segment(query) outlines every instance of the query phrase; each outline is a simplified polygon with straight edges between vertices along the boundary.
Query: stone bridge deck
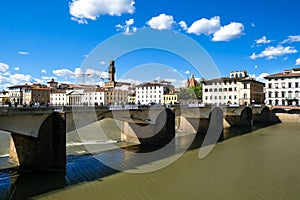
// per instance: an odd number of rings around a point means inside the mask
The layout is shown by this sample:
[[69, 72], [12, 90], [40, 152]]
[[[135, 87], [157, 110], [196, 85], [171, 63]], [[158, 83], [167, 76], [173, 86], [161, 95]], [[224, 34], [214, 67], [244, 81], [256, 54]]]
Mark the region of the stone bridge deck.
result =
[[231, 126], [242, 126], [246, 125], [251, 126], [253, 122], [265, 121], [270, 119], [270, 111], [269, 107], [253, 108], [248, 107], [230, 108], [209, 107], [201, 108], [175, 107], [177, 108], [151, 107], [138, 109], [124, 110], [110, 110], [106, 108], [82, 107], [65, 107], [59, 112], [53, 108], [6, 108], [0, 108], [0, 130], [11, 132], [11, 159], [19, 163], [21, 168], [28, 169], [49, 170], [65, 170], [66, 154], [66, 132], [68, 132], [106, 118], [112, 118], [118, 121], [122, 132], [121, 138], [127, 141], [150, 145], [167, 145], [175, 136], [175, 118], [179, 126], [177, 128], [185, 131], [202, 132], [209, 134], [215, 134], [217, 140], [223, 137], [223, 118], [228, 121]]

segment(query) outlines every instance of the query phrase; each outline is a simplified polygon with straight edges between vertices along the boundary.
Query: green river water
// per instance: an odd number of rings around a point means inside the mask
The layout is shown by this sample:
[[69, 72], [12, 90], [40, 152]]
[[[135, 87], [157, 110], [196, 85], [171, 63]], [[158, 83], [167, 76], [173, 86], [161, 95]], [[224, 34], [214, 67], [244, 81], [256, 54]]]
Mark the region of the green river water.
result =
[[[32, 197], [34, 199], [110, 199], [130, 200], [153, 199], [206, 199], [272, 199], [300, 199], [300, 124], [295, 124], [283, 123], [260, 128], [249, 133], [230, 138], [223, 141], [214, 146], [213, 150], [203, 159], [198, 159], [199, 148], [195, 148], [186, 152], [176, 161], [170, 165], [164, 168], [153, 172], [136, 174], [124, 172], [118, 172], [89, 181], [85, 181], [67, 186]], [[145, 163], [150, 167], [154, 163]]]

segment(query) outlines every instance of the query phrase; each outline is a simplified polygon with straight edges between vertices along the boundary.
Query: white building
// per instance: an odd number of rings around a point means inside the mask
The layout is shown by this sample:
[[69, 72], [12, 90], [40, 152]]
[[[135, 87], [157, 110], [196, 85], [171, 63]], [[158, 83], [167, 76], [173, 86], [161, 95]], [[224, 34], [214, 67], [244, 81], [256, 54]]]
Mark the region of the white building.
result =
[[97, 89], [93, 89], [85, 90], [84, 93], [84, 105], [95, 106], [102, 106], [107, 104], [106, 99], [106, 91], [102, 88], [95, 88]]
[[[149, 82], [142, 84], [136, 86], [136, 103], [139, 104], [145, 105], [154, 104], [159, 104], [157, 105], [163, 104], [169, 102], [177, 102], [177, 95], [174, 94], [174, 86], [170, 85], [169, 82], [162, 81], [160, 82], [155, 82], [151, 83]], [[168, 98], [167, 100], [166, 98], [167, 96]], [[170, 100], [169, 99], [172, 99], [172, 101]]]
[[50, 104], [56, 106], [64, 106], [68, 105], [68, 101], [66, 91], [64, 90], [59, 90], [52, 92], [50, 95]]
[[259, 82], [248, 76], [246, 71], [235, 71], [230, 73], [230, 78], [228, 77], [208, 80], [202, 81], [203, 101], [204, 104], [224, 105], [228, 104], [249, 105], [254, 103], [256, 104], [260, 104], [264, 103], [264, 94], [263, 90], [264, 86], [264, 83]]
[[285, 70], [282, 72], [271, 75], [265, 77], [266, 81], [265, 96], [266, 100], [266, 104], [274, 106], [278, 106], [295, 105], [299, 106], [300, 104], [299, 99], [300, 101], [300, 68], [293, 68], [295, 69]]

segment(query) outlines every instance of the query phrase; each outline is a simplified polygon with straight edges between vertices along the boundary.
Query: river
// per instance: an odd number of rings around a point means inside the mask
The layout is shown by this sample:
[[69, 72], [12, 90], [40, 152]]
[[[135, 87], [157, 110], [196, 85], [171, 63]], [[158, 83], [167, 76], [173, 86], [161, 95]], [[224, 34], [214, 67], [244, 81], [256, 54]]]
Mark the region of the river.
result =
[[[91, 155], [79, 155], [87, 151], [83, 146], [77, 145], [78, 139], [74, 134], [67, 136], [67, 142], [68, 155], [67, 162], [67, 175], [58, 173], [39, 173], [25, 172], [21, 173], [14, 169], [5, 169], [0, 171], [0, 199], [21, 199], [29, 196], [35, 199], [128, 199], [209, 199], [299, 199], [300, 195], [300, 124], [283, 123], [264, 127], [258, 127], [245, 134], [246, 130], [236, 129], [225, 129], [225, 141], [217, 144], [209, 154], [203, 159], [198, 158], [199, 149], [196, 143], [177, 160], [166, 167], [152, 172], [135, 174], [133, 173], [121, 172], [105, 166]], [[109, 150], [100, 154], [100, 156], [117, 160], [125, 157], [117, 151]], [[114, 129], [110, 128], [111, 134], [108, 144], [118, 140], [114, 133]], [[128, 147], [129, 151], [140, 151], [139, 146]], [[156, 161], [143, 164], [150, 167]], [[178, 137], [178, 141], [185, 140], [185, 137]], [[9, 135], [0, 134], [2, 138]], [[108, 122], [105, 122], [107, 126], [111, 127]], [[127, 145], [117, 143], [121, 146]], [[106, 145], [97, 141], [102, 145]]]

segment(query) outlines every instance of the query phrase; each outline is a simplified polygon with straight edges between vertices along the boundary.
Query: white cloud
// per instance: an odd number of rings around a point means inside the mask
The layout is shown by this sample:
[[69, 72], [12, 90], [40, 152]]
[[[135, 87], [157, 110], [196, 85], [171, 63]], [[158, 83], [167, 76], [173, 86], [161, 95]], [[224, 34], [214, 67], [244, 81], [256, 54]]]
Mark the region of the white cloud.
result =
[[241, 37], [242, 33], [243, 35], [244, 28], [243, 24], [235, 22], [233, 22], [223, 27], [221, 27], [221, 29], [214, 33], [214, 35], [212, 39], [214, 41], [230, 41], [237, 38]]
[[188, 27], [185, 21], [181, 21], [178, 23], [183, 30], [187, 31], [188, 29]]
[[133, 85], [138, 85], [144, 82], [140, 81], [142, 80], [128, 79], [120, 79], [116, 81], [121, 82], [129, 83]]
[[19, 71], [20, 69], [18, 66], [14, 68], [15, 71]]
[[80, 76], [84, 74], [81, 68], [75, 68], [74, 73], [76, 76]]
[[267, 40], [266, 36], [262, 36], [262, 38], [255, 40], [256, 44], [266, 44], [271, 42], [271, 40]]
[[100, 60], [100, 65], [106, 65], [106, 63], [103, 59], [101, 62]]
[[146, 24], [150, 26], [151, 28], [161, 30], [168, 30], [172, 29], [173, 25], [176, 23], [173, 18], [173, 16], [164, 14], [160, 14], [159, 16], [153, 17], [149, 20]]
[[46, 74], [47, 72], [44, 68], [43, 70], [42, 68], [41, 73]]
[[287, 36], [289, 37], [281, 42], [282, 44], [287, 43], [300, 42], [300, 35], [296, 35], [292, 36]]
[[270, 46], [268, 47], [263, 51], [259, 54], [253, 53], [249, 58], [253, 60], [257, 59], [258, 58], [262, 58], [266, 57], [268, 59], [274, 59], [274, 58], [288, 54], [291, 54], [299, 52], [295, 49], [296, 48], [290, 46], [284, 47], [280, 45], [279, 45], [275, 47], [274, 46]]
[[32, 78], [31, 75], [19, 74], [13, 74], [12, 76], [11, 74], [9, 78], [12, 79], [9, 81], [13, 84], [12, 85], [22, 84], [20, 83], [26, 83], [30, 82]]
[[258, 65], [255, 65], [254, 68], [257, 69], [258, 67]]
[[295, 65], [300, 65], [300, 59], [299, 57], [296, 61]]
[[263, 73], [257, 76], [254, 74], [249, 74], [250, 77], [255, 79], [256, 80], [264, 83], [265, 81], [264, 77], [269, 76], [267, 75], [271, 75], [268, 73]]
[[85, 73], [85, 75], [86, 73], [88, 77], [95, 78], [99, 78], [97, 79], [104, 78], [108, 78], [109, 76], [107, 72], [103, 72], [92, 69], [87, 69]]
[[123, 25], [119, 24], [115, 26], [117, 29], [117, 31], [121, 31], [120, 30], [124, 31], [125, 36], [126, 35], [130, 35], [135, 33], [137, 29], [136, 27], [131, 27], [134, 23], [134, 19], [130, 19], [125, 21], [125, 25]]
[[252, 21], [251, 25], [254, 29], [255, 25]]
[[88, 24], [87, 20], [96, 20], [101, 15], [120, 16], [125, 13], [129, 13], [130, 14], [134, 13], [135, 9], [134, 5], [136, 1], [132, 0], [71, 0], [73, 1], [69, 3], [69, 11], [72, 16], [71, 19], [81, 24]]
[[220, 22], [220, 18], [219, 16], [215, 16], [210, 19], [203, 18], [194, 22], [187, 30], [187, 33], [192, 33], [198, 35], [199, 35], [203, 34], [208, 35], [212, 34], [216, 32], [221, 29]]
[[29, 55], [29, 52], [21, 51], [19, 51], [18, 54], [23, 55]]
[[0, 62], [0, 72], [5, 72], [9, 69], [9, 65], [8, 65], [5, 63]]
[[74, 78], [76, 77], [74, 73], [75, 72], [70, 71], [72, 70], [66, 69], [60, 69], [56, 70], [53, 70], [52, 73], [57, 76], [61, 77]]
[[187, 74], [190, 74], [190, 71], [188, 70], [183, 73]]

